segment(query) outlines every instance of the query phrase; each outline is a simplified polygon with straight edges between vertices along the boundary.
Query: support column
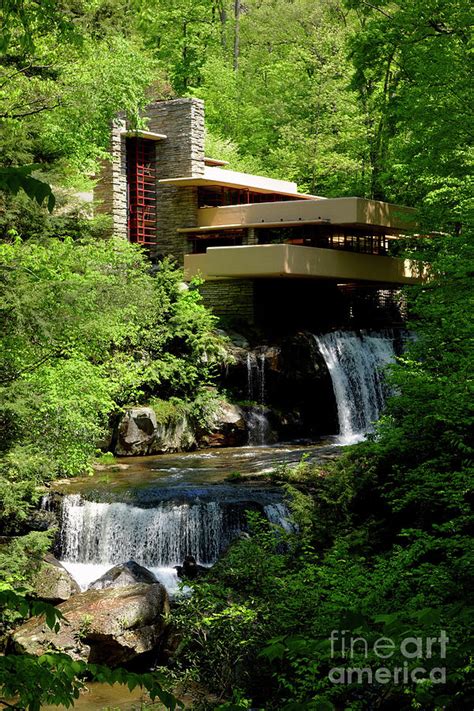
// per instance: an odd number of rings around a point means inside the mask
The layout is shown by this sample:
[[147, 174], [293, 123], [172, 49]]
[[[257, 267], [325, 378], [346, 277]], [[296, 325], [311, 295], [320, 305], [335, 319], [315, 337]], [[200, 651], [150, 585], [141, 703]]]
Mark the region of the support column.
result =
[[255, 228], [248, 228], [244, 234], [243, 241], [242, 243], [246, 245], [257, 245], [258, 243], [258, 237]]

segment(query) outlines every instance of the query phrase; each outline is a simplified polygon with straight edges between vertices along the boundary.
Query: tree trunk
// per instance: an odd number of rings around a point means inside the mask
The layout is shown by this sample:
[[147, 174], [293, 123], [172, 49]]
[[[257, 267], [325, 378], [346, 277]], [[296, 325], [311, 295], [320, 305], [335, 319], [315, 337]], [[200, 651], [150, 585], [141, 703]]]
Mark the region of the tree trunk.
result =
[[234, 0], [234, 15], [235, 19], [234, 40], [233, 66], [235, 73], [238, 69], [240, 49], [240, 26], [241, 4], [241, 0]]

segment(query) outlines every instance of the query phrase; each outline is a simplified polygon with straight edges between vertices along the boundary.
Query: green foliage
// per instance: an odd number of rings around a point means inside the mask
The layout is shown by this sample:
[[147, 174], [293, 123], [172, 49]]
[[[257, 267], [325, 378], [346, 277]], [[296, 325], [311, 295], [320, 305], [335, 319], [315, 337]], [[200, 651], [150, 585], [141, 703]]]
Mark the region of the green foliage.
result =
[[472, 195], [469, 174], [473, 159], [470, 153], [472, 86], [470, 80], [469, 27], [472, 23], [472, 11], [469, 6], [454, 0], [413, 1], [394, 6], [378, 7], [360, 0], [347, 0], [347, 7], [354, 8], [360, 20], [360, 30], [350, 38], [351, 57], [354, 68], [352, 83], [359, 95], [365, 111], [370, 145], [371, 190], [374, 195], [383, 194], [387, 198], [421, 206], [431, 229], [439, 229], [444, 225], [465, 219], [466, 207]]
[[50, 185], [38, 179], [30, 174], [41, 166], [35, 164], [18, 167], [5, 167], [0, 169], [0, 191], [10, 192], [16, 195], [21, 188], [25, 192], [28, 197], [34, 199], [40, 205], [47, 199], [48, 210], [52, 213], [55, 203], [55, 198], [51, 189]]
[[9, 585], [17, 587], [22, 587], [29, 590], [28, 581], [32, 574], [40, 568], [44, 553], [50, 548], [54, 531], [32, 531], [25, 535], [18, 537], [12, 537], [8, 543], [4, 543], [0, 547], [0, 585]]
[[[137, 687], [146, 689], [152, 700], [159, 699], [165, 708], [171, 711], [183, 705], [165, 688], [164, 678], [158, 672], [141, 674], [134, 673], [120, 668], [113, 670], [103, 666], [72, 660], [66, 653], [48, 653], [38, 656], [25, 654], [19, 655], [9, 653], [0, 657], [0, 704], [27, 711], [38, 711], [46, 704], [60, 705], [72, 707], [87, 679], [108, 684], [124, 684], [131, 690]], [[26, 599], [22, 591], [15, 591], [3, 583], [0, 587], [0, 608], [3, 619], [7, 614], [10, 618], [15, 615], [22, 617], [43, 615], [49, 628], [57, 632], [62, 624], [67, 621], [59, 610], [52, 605], [38, 601]], [[89, 621], [84, 620], [85, 628]]]
[[30, 507], [38, 498], [38, 486], [56, 476], [69, 476], [89, 471], [99, 441], [108, 425], [109, 417], [130, 401], [143, 402], [159, 393], [162, 406], [176, 411], [178, 399], [165, 406], [163, 402], [173, 396], [181, 398], [191, 416], [204, 422], [210, 417], [215, 395], [206, 389], [224, 352], [219, 339], [213, 332], [215, 320], [202, 304], [196, 289], [184, 287], [181, 272], [164, 261], [155, 277], [150, 275], [148, 264], [140, 249], [122, 240], [75, 240], [67, 238], [24, 242], [18, 239], [0, 245], [0, 267], [2, 336], [0, 421], [3, 434], [0, 488], [4, 495], [1, 514], [3, 525], [9, 528], [27, 518]]
[[[119, 22], [107, 24], [99, 19], [101, 12], [111, 12], [107, 2], [79, 2], [74, 7], [47, 1], [42, 2], [6, 0], [1, 7], [2, 39], [0, 46], [0, 119], [2, 131], [2, 143], [0, 151], [0, 191], [17, 194], [20, 189], [39, 203], [46, 201], [50, 210], [54, 208], [56, 187], [52, 191], [50, 183], [76, 185], [83, 183], [83, 171], [93, 175], [97, 169], [98, 159], [106, 157], [109, 145], [109, 126], [120, 110], [135, 124], [139, 124], [139, 111], [146, 102], [146, 90], [156, 77], [157, 65], [145, 50], [139, 37]], [[117, 5], [113, 12], [115, 19], [122, 18], [122, 8]]]
[[[265, 172], [278, 177], [297, 181], [303, 189], [331, 195], [360, 193], [365, 191], [364, 160], [365, 140], [363, 123], [356, 96], [349, 86], [350, 66], [347, 60], [345, 42], [352, 24], [338, 3], [315, 3], [299, 0], [293, 3], [246, 3], [240, 19], [239, 68], [235, 71], [231, 57], [220, 49], [208, 54], [202, 70], [201, 86], [194, 88], [194, 93], [206, 100], [206, 117], [211, 136], [220, 137], [210, 141], [217, 158], [229, 159], [250, 172]], [[239, 150], [234, 159], [234, 143]], [[231, 141], [232, 152], [226, 142]]]

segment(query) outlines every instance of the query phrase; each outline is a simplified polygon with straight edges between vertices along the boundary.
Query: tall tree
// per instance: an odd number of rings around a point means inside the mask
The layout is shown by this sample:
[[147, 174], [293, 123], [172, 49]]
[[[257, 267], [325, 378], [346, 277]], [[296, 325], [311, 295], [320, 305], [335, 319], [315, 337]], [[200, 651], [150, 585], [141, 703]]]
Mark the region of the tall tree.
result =
[[354, 67], [353, 84], [359, 95], [369, 133], [370, 153], [371, 193], [375, 196], [401, 200], [410, 204], [421, 203], [431, 215], [431, 226], [453, 226], [466, 210], [471, 188], [469, 180], [470, 155], [469, 146], [472, 141], [472, 60], [469, 44], [469, 28], [472, 24], [472, 12], [469, 4], [453, 0], [419, 0], [398, 4], [386, 3], [374, 4], [359, 0], [348, 0], [347, 5], [357, 11], [360, 27], [350, 40], [351, 56]]

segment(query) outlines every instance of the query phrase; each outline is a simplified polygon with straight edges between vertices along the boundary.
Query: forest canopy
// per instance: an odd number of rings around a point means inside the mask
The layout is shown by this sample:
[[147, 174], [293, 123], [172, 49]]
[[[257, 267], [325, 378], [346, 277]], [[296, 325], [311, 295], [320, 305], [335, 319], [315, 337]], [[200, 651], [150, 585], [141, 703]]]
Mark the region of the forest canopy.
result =
[[[472, 485], [473, 248], [472, 225], [472, 9], [464, 0], [410, 0], [403, 2], [347, 0], [3, 0], [0, 10], [3, 32], [0, 47], [0, 309], [1, 533], [14, 541], [0, 550], [2, 590], [21, 586], [20, 613], [29, 615], [24, 596], [33, 564], [51, 544], [50, 532], [28, 531], [28, 519], [44, 489], [54, 478], [88, 473], [111, 421], [131, 402], [146, 402], [152, 395], [184, 404], [201, 420], [212, 410], [215, 368], [224, 356], [215, 318], [203, 305], [195, 284], [183, 288], [183, 273], [167, 260], [153, 270], [140, 248], [108, 235], [108, 218], [95, 216], [77, 195], [91, 190], [109, 148], [110, 122], [121, 112], [135, 126], [147, 127], [141, 111], [151, 99], [193, 96], [205, 99], [208, 154], [231, 161], [231, 168], [297, 181], [300, 188], [316, 195], [371, 197], [418, 208], [419, 235], [403, 244], [403, 253], [431, 263], [431, 281], [405, 291], [414, 339], [391, 373], [393, 396], [372, 440], [353, 448], [333, 466], [323, 470], [305, 463], [278, 476], [301, 532], [281, 543], [261, 520], [251, 520], [251, 537], [240, 541], [175, 613], [182, 641], [171, 676], [204, 685], [225, 709], [458, 709], [473, 707], [472, 650]], [[446, 685], [412, 683], [404, 688], [329, 684], [328, 639], [332, 629], [345, 626], [373, 640], [382, 635], [401, 639], [407, 628], [424, 638], [446, 629], [451, 641]], [[52, 693], [38, 667], [27, 667], [38, 692], [26, 686], [21, 708], [37, 709], [39, 701], [71, 701], [77, 674], [65, 661], [65, 690]], [[14, 693], [21, 658], [3, 656], [0, 685]]]

